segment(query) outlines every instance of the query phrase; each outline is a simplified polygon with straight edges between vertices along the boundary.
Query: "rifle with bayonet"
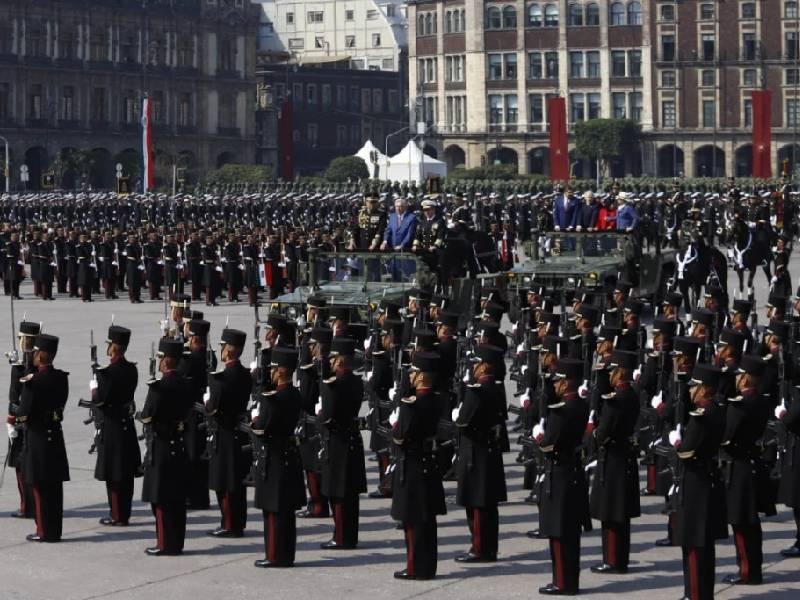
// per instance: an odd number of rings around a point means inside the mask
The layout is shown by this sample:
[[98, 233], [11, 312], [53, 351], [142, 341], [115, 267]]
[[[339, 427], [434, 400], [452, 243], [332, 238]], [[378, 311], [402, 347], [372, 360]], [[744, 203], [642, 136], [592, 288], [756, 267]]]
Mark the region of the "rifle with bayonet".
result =
[[[80, 398], [78, 402], [78, 406], [89, 410], [89, 417], [83, 420], [84, 425], [94, 424], [95, 432], [88, 453], [93, 454], [96, 450], [97, 444], [101, 435], [103, 416], [102, 412], [92, 399], [88, 400]], [[97, 347], [94, 340], [93, 330], [90, 330], [90, 366], [92, 373], [90, 388], [93, 392], [97, 387], [97, 372], [99, 368], [97, 354]]]

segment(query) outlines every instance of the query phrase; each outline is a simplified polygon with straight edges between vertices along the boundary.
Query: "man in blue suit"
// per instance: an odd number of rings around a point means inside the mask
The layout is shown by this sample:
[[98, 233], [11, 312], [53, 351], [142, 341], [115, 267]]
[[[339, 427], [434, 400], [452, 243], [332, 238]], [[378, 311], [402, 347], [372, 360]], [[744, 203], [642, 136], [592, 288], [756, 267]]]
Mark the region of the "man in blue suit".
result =
[[[394, 204], [395, 212], [390, 215], [388, 225], [385, 230], [383, 243], [380, 250], [410, 251], [414, 240], [418, 221], [416, 215], [407, 211], [407, 201], [403, 198], [397, 198]], [[399, 261], [395, 260], [393, 266], [393, 280], [398, 281], [414, 273], [414, 261]]]
[[554, 229], [558, 231], [566, 230], [571, 232], [576, 227], [578, 220], [580, 203], [578, 199], [572, 195], [571, 190], [568, 186], [566, 189], [561, 191], [554, 199], [553, 209]]
[[639, 224], [640, 218], [635, 208], [630, 202], [630, 196], [625, 192], [620, 192], [617, 197], [619, 204], [617, 215], [617, 230], [620, 231], [632, 232], [637, 230]]

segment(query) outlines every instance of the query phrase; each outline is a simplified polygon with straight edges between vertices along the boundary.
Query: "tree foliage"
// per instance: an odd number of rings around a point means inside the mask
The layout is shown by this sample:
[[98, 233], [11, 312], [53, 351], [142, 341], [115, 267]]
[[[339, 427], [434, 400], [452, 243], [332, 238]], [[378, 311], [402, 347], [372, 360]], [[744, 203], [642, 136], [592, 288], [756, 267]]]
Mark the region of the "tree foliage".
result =
[[359, 157], [353, 156], [341, 156], [333, 159], [330, 164], [325, 174], [325, 178], [331, 182], [355, 181], [369, 178], [369, 171], [367, 165], [364, 160]]
[[271, 174], [268, 167], [264, 165], [251, 165], [245, 164], [229, 163], [216, 170], [211, 171], [205, 176], [203, 181], [205, 185], [211, 186], [218, 185], [241, 184], [255, 185], [264, 183], [271, 180]]
[[601, 172], [605, 175], [609, 160], [622, 156], [639, 145], [641, 134], [641, 124], [628, 119], [592, 119], [585, 121], [580, 121], [575, 124], [575, 145], [577, 153], [591, 160], [601, 160]]

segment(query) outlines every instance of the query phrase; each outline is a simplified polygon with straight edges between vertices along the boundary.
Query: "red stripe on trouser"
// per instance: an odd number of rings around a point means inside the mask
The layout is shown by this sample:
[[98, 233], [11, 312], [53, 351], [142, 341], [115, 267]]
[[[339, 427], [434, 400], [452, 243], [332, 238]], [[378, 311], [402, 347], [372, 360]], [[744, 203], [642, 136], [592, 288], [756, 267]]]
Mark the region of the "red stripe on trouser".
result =
[[116, 483], [111, 483], [110, 486], [111, 511], [111, 516], [112, 520], [116, 521], [120, 521], [119, 500], [117, 485]]
[[608, 563], [613, 566], [617, 566], [617, 535], [615, 530], [609, 528], [605, 530], [607, 542], [607, 551]]
[[269, 531], [268, 538], [267, 559], [271, 562], [276, 562], [276, 526], [275, 513], [271, 511], [268, 515], [268, 525]]
[[212, 301], [212, 288], [210, 287], [206, 287], [206, 303], [211, 303]]
[[414, 577], [415, 573], [414, 568], [414, 544], [413, 531], [410, 525], [406, 524], [405, 529], [407, 548], [407, 573], [410, 577]]
[[476, 508], [473, 508], [473, 552], [478, 555], [482, 555], [482, 543], [481, 528], [480, 509]]
[[39, 488], [37, 485], [34, 485], [32, 489], [34, 497], [35, 511], [35, 520], [37, 528], [37, 534], [40, 538], [45, 536], [44, 529], [42, 514], [42, 503]]
[[337, 544], [344, 545], [344, 536], [342, 512], [343, 507], [341, 501], [334, 502], [334, 525], [335, 529], [334, 534], [334, 538]]
[[306, 471], [310, 497], [310, 501], [313, 507], [312, 511], [315, 516], [321, 515], [323, 509], [320, 497], [319, 489], [316, 472], [312, 471]]
[[555, 585], [563, 590], [564, 587], [564, 576], [563, 561], [561, 553], [561, 545], [560, 538], [551, 538], [551, 545], [555, 569]]
[[16, 472], [16, 476], [17, 484], [20, 496], [20, 508], [19, 510], [22, 515], [27, 516], [28, 514], [28, 508], [26, 502], [26, 497], [24, 480], [22, 474], [21, 470], [17, 469]]
[[688, 549], [689, 580], [690, 596], [690, 600], [699, 600], [700, 595], [699, 592], [698, 568], [697, 557], [697, 552], [695, 548]]
[[657, 472], [655, 463], [652, 465], [647, 465], [647, 481], [646, 488], [648, 492], [654, 492], [656, 488], [656, 478]]
[[226, 491], [223, 496], [222, 508], [223, 518], [223, 529], [228, 530], [232, 530], [232, 518], [230, 502], [230, 492]]
[[164, 527], [164, 519], [163, 508], [159, 505], [155, 505], [156, 521], [157, 547], [161, 550], [165, 550]]
[[746, 543], [742, 530], [738, 528], [734, 528], [734, 536], [735, 544], [740, 563], [740, 577], [745, 583], [749, 582], [750, 569], [749, 560]]

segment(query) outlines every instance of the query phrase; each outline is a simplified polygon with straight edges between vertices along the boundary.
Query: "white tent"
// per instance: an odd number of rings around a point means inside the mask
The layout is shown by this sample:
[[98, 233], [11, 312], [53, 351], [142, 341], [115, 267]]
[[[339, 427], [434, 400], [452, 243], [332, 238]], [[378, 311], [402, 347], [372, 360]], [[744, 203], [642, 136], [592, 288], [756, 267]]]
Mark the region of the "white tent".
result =
[[[422, 184], [429, 175], [437, 175], [444, 178], [447, 174], [447, 167], [445, 163], [424, 154], [414, 141], [410, 140], [406, 146], [396, 155], [388, 159], [388, 172], [385, 178], [391, 181], [415, 181]], [[380, 169], [383, 176], [384, 169]]]
[[385, 164], [386, 156], [379, 150], [374, 145], [371, 140], [367, 140], [362, 147], [354, 156], [361, 158], [365, 162], [370, 173], [370, 178], [375, 178], [374, 167], [373, 163], [371, 161], [371, 152], [377, 152], [377, 163], [380, 171], [379, 176], [383, 174], [385, 170]]

